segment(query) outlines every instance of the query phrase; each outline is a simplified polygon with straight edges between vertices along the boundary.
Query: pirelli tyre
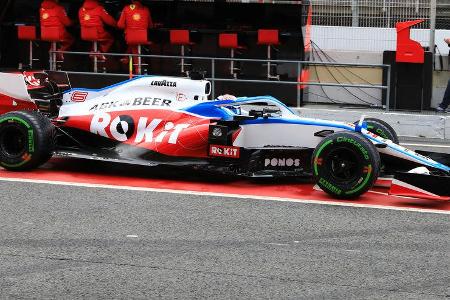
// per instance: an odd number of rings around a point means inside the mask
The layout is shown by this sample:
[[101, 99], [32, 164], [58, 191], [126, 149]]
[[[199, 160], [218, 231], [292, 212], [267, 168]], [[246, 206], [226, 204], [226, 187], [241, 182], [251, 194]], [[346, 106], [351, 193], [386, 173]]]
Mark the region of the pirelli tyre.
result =
[[322, 190], [334, 197], [342, 199], [349, 199], [356, 198], [370, 189], [378, 177], [380, 170], [380, 157], [377, 149], [371, 142], [358, 133], [352, 132], [339, 132], [328, 136], [321, 141], [314, 151], [312, 158], [312, 167], [314, 179]]
[[33, 111], [18, 111], [16, 112], [10, 112], [0, 116], [0, 166], [9, 170], [26, 170], [38, 167], [51, 158], [55, 147], [55, 128], [51, 122], [39, 112]]
[[366, 118], [364, 121], [366, 122], [368, 126], [367, 130], [384, 138], [392, 141], [397, 144], [399, 143], [399, 140], [397, 135], [394, 129], [386, 122], [382, 120], [374, 118]]

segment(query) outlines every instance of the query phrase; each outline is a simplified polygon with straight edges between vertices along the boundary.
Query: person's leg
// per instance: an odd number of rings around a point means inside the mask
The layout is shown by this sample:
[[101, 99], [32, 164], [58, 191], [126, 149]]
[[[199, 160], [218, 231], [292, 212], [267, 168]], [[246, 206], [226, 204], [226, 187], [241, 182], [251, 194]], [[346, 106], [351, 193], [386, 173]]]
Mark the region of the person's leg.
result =
[[66, 51], [70, 49], [73, 44], [75, 40], [73, 36], [69, 33], [66, 31], [64, 34], [62, 43], [61, 44], [60, 50], [62, 51]]
[[[127, 53], [132, 54], [136, 54], [137, 52], [137, 46], [128, 45], [126, 52]], [[129, 62], [129, 56], [126, 56], [119, 60], [124, 64], [128, 64]], [[134, 49], [135, 47], [136, 49], [136, 50]]]
[[450, 79], [449, 79], [445, 92], [442, 103], [438, 106], [444, 110], [447, 109], [450, 104]]
[[[75, 40], [73, 36], [69, 33], [66, 31], [64, 31], [63, 37], [61, 42], [58, 51], [66, 51], [70, 49], [73, 44]], [[64, 57], [62, 53], [59, 53], [57, 54], [58, 60], [63, 61], [64, 59]]]
[[114, 42], [114, 38], [113, 37], [110, 33], [105, 31], [100, 37], [102, 41], [99, 43], [100, 51], [104, 53], [110, 52], [109, 51], [112, 46]]

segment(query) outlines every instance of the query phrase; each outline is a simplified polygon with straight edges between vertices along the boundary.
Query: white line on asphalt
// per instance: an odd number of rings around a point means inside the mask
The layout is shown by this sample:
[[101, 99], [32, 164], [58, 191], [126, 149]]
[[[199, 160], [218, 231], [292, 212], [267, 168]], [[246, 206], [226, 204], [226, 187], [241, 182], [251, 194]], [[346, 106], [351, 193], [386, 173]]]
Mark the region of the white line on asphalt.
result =
[[121, 190], [140, 191], [162, 193], [166, 193], [186, 195], [197, 195], [215, 197], [225, 197], [250, 200], [249, 199], [283, 202], [293, 202], [305, 204], [312, 204], [332, 206], [338, 206], [351, 207], [366, 208], [401, 211], [428, 213], [450, 215], [450, 211], [446, 211], [433, 209], [423, 209], [399, 207], [388, 206], [367, 204], [336, 202], [327, 202], [323, 200], [309, 200], [289, 198], [271, 197], [267, 196], [245, 195], [235, 194], [219, 193], [195, 191], [183, 190], [175, 190], [155, 188], [110, 185], [68, 182], [43, 180], [15, 178], [8, 178], [0, 177], [0, 181], [13, 182], [34, 183], [54, 185], [71, 186], [89, 188], [96, 188]]

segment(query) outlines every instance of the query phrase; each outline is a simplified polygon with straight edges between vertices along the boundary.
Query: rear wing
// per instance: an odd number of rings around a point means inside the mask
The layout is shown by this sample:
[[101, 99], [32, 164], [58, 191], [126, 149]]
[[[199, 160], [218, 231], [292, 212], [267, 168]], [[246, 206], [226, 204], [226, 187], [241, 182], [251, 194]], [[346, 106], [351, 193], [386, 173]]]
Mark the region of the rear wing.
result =
[[4, 73], [0, 73], [0, 94], [8, 96], [14, 99], [27, 101], [29, 102], [33, 102], [28, 92], [27, 85], [24, 78], [24, 74]]

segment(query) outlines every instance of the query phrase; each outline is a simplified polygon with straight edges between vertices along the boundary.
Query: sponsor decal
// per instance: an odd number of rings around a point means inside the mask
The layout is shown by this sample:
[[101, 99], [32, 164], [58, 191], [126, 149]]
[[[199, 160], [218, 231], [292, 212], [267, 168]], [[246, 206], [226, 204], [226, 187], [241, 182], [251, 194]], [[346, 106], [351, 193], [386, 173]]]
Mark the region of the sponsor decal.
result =
[[267, 167], [297, 167], [301, 166], [301, 160], [297, 158], [265, 158], [264, 162], [264, 166]]
[[368, 135], [374, 138], [382, 138], [382, 137], [372, 132], [368, 131], [367, 134]]
[[361, 144], [354, 140], [350, 138], [344, 137], [338, 137], [337, 140], [338, 143], [344, 142], [352, 144], [358, 148], [361, 152], [366, 160], [370, 159], [369, 158], [368, 152]]
[[216, 145], [210, 145], [209, 151], [209, 155], [215, 157], [216, 157], [239, 158], [240, 156], [240, 149], [241, 148], [232, 146]]
[[187, 96], [186, 95], [181, 93], [177, 93], [176, 98], [177, 101], [182, 102], [188, 100]]
[[189, 124], [175, 124], [171, 122], [165, 122], [161, 119], [150, 119], [146, 117], [140, 117], [136, 123], [132, 116], [124, 115], [120, 115], [113, 119], [108, 113], [101, 112], [94, 115], [90, 125], [90, 132], [95, 134], [122, 142], [132, 141], [136, 144], [153, 142], [157, 143], [161, 143], [166, 139], [168, 144], [176, 144], [179, 136], [182, 131], [190, 126]]
[[342, 190], [331, 183], [325, 179], [324, 178], [320, 178], [318, 183], [322, 185], [323, 185], [323, 187], [331, 191], [337, 195], [341, 195], [342, 194]]
[[34, 74], [30, 72], [23, 72], [24, 78], [27, 84], [36, 87], [41, 86], [40, 80], [35, 78]]
[[84, 102], [86, 99], [88, 95], [88, 92], [83, 92], [77, 91], [73, 93], [71, 97], [71, 101], [76, 102]]
[[91, 107], [90, 111], [95, 111], [109, 109], [118, 107], [131, 106], [149, 106], [170, 107], [172, 102], [172, 101], [167, 99], [148, 97], [139, 97], [132, 100], [126, 100], [110, 101], [98, 104], [96, 104], [92, 107]]
[[159, 80], [161, 81], [155, 80], [151, 82], [151, 86], [155, 86], [172, 87], [177, 87], [177, 83], [175, 81]]
[[32, 129], [28, 129], [28, 152], [33, 153], [35, 151], [34, 140], [34, 133]]

